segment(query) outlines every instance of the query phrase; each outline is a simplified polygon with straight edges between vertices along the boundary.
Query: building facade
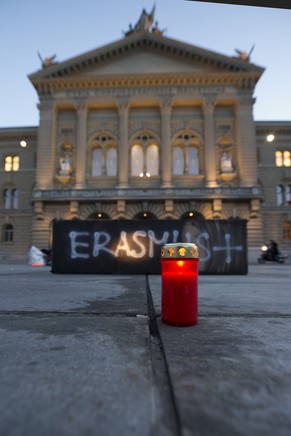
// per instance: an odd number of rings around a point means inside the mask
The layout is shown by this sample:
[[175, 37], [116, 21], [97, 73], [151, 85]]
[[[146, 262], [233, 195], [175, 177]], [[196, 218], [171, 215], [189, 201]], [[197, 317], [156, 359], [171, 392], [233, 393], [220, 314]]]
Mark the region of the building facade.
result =
[[[43, 68], [28, 77], [39, 95], [40, 126], [33, 128], [0, 129], [0, 151], [1, 155], [0, 186], [2, 194], [0, 222], [1, 229], [0, 262], [26, 260], [30, 245], [47, 248], [51, 245], [53, 221], [60, 219], [246, 219], [248, 223], [248, 242], [250, 249], [259, 247], [262, 242], [274, 238], [287, 249], [291, 247], [291, 122], [255, 122], [253, 118], [254, 89], [264, 70], [247, 59], [229, 57], [168, 38], [150, 21], [139, 21], [122, 39], [64, 62], [43, 64]], [[274, 137], [272, 141], [266, 139], [271, 133]], [[150, 18], [143, 10], [143, 17]]]

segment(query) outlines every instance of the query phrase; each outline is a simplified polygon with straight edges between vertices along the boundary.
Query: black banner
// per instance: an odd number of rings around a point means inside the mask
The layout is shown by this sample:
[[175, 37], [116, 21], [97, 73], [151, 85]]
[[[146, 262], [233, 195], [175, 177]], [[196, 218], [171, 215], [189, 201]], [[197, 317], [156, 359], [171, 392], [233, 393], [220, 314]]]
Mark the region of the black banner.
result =
[[236, 220], [86, 220], [77, 220], [55, 221], [53, 231], [52, 273], [101, 274], [160, 274], [161, 268], [161, 247], [167, 243], [178, 242], [188, 242], [195, 243], [199, 250], [199, 272], [207, 274], [247, 274], [248, 270], [247, 261], [247, 239], [246, 220]]
[[[236, 5], [249, 6], [266, 7], [277, 8], [290, 9], [291, 5], [290, 0], [226, 0], [222, 1], [218, 0], [199, 0], [199, 2], [215, 3], [226, 4]], [[185, 0], [194, 2], [198, 0]]]

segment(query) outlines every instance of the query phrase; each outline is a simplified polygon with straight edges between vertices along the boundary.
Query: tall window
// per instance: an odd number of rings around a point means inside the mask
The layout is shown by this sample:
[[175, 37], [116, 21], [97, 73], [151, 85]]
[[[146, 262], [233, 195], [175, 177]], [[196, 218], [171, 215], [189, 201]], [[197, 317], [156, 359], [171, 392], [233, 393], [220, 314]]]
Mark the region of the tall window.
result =
[[133, 146], [131, 150], [131, 172], [132, 176], [138, 176], [143, 173], [144, 169], [144, 154], [142, 145], [137, 144]]
[[185, 164], [184, 161], [184, 152], [183, 147], [179, 146], [177, 146], [173, 148], [173, 175], [183, 175], [184, 173]]
[[116, 148], [111, 147], [107, 150], [106, 155], [106, 172], [107, 176], [110, 176], [115, 177], [117, 174], [117, 152]]
[[177, 176], [184, 175], [199, 175], [199, 152], [200, 142], [197, 136], [192, 133], [184, 132], [176, 136], [174, 140], [172, 152], [172, 169], [173, 175]]
[[290, 167], [291, 165], [290, 151], [288, 150], [287, 150], [283, 152], [283, 165], [286, 167]]
[[3, 192], [3, 200], [4, 208], [7, 209], [12, 209], [10, 208], [17, 209], [18, 207], [18, 190], [14, 188], [13, 189], [9, 188], [5, 188]]
[[275, 162], [277, 167], [290, 167], [291, 165], [291, 154], [290, 150], [286, 150], [282, 151], [281, 150], [277, 150], [275, 153]]
[[283, 186], [281, 185], [277, 185], [276, 192], [277, 207], [278, 206], [279, 206], [283, 204], [283, 199], [284, 201], [283, 194]]
[[285, 197], [286, 203], [287, 203], [291, 204], [291, 186], [290, 184], [286, 186], [285, 189]]
[[282, 151], [277, 150], [275, 153], [275, 159], [277, 168], [278, 167], [282, 167], [283, 165], [283, 155]]
[[92, 162], [91, 173], [93, 177], [100, 177], [105, 176], [112, 177], [116, 177], [117, 173], [117, 152], [116, 141], [111, 134], [105, 133], [97, 135], [91, 144], [92, 150]]
[[151, 133], [146, 132], [139, 134], [134, 138], [132, 147], [131, 148], [131, 176], [140, 176], [146, 174], [151, 176], [155, 176], [159, 175], [159, 149], [156, 139]]
[[283, 225], [283, 237], [285, 240], [289, 240], [290, 242], [291, 238], [291, 221], [285, 221]]
[[93, 150], [92, 157], [93, 155], [92, 164], [92, 176], [98, 177], [102, 176], [103, 158], [103, 153], [101, 148], [96, 148]]
[[4, 224], [2, 228], [2, 241], [5, 242], [12, 242], [13, 240], [13, 226], [10, 224]]
[[14, 171], [18, 171], [19, 169], [20, 159], [18, 155], [13, 156], [9, 155], [5, 157], [4, 164], [4, 168], [6, 172]]

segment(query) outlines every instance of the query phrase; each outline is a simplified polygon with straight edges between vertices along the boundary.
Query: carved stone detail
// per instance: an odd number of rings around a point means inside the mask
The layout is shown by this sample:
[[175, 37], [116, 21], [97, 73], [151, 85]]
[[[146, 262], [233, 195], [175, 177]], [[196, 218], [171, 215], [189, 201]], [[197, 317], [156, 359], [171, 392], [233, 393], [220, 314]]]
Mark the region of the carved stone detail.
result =
[[88, 124], [87, 133], [87, 137], [89, 138], [96, 133], [100, 132], [101, 131], [105, 131], [113, 134], [116, 136], [118, 135], [118, 131], [119, 127], [118, 122], [114, 121], [103, 121], [99, 122], [94, 121], [96, 122], [89, 122]]
[[154, 121], [154, 120], [150, 121], [131, 121], [129, 124], [129, 137], [130, 137], [135, 133], [139, 131], [151, 131], [155, 133], [156, 133], [159, 137], [161, 133], [160, 122], [159, 120]]
[[171, 123], [171, 134], [172, 136], [176, 134], [179, 131], [186, 129], [192, 130], [198, 133], [202, 136], [203, 134], [203, 122], [201, 121], [181, 120], [177, 121], [175, 121]]

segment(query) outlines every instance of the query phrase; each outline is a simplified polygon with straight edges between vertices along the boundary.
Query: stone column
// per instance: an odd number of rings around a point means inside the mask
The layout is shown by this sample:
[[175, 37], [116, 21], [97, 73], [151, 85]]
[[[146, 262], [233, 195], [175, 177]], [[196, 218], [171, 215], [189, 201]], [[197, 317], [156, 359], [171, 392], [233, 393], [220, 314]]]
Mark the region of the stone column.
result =
[[162, 187], [167, 188], [172, 187], [172, 155], [171, 132], [171, 118], [172, 98], [166, 98], [160, 100], [161, 122], [161, 157], [162, 179]]
[[209, 187], [217, 187], [216, 176], [215, 148], [215, 141], [214, 118], [214, 108], [215, 100], [207, 100], [205, 99], [203, 103], [204, 125], [204, 158], [205, 164], [206, 186]]
[[77, 139], [76, 162], [76, 189], [84, 189], [86, 186], [86, 175], [87, 153], [87, 108], [86, 103], [79, 103], [76, 105], [77, 115]]
[[55, 169], [56, 139], [56, 124], [57, 110], [52, 100], [42, 100], [38, 106], [40, 113], [40, 120], [38, 132], [37, 156], [36, 171], [36, 189], [48, 189], [52, 188], [54, 179]]
[[244, 98], [239, 99], [236, 105], [236, 135], [237, 149], [238, 171], [241, 186], [249, 187], [257, 185], [257, 157], [256, 150], [255, 127], [252, 110], [253, 108], [253, 101], [252, 96], [247, 96]]
[[118, 158], [118, 188], [128, 188], [129, 160], [128, 128], [129, 103], [128, 99], [122, 99], [117, 101], [118, 110], [119, 112], [119, 135]]

